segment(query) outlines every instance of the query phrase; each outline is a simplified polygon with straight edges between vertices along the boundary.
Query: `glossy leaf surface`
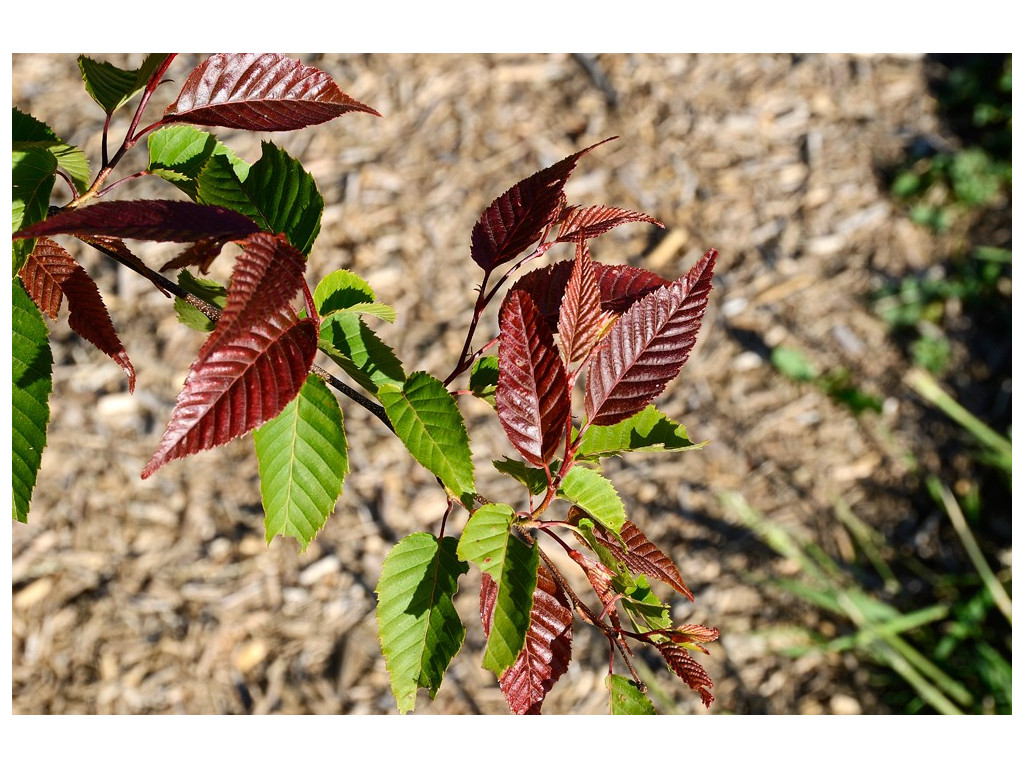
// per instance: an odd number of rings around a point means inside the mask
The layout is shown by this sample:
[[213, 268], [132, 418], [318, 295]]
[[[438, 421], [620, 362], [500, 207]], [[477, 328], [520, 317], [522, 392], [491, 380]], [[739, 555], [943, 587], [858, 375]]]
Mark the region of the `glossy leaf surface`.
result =
[[559, 218], [558, 241], [574, 241], [585, 240], [597, 237], [622, 224], [640, 222], [651, 223], [663, 229], [663, 224], [656, 219], [641, 212], [601, 205], [585, 207], [574, 206], [564, 209]]
[[325, 122], [352, 111], [378, 115], [376, 111], [346, 95], [326, 72], [279, 54], [217, 54], [206, 60], [190, 74], [175, 102], [165, 110], [164, 121], [223, 127], [255, 131], [288, 131]]
[[379, 388], [386, 385], [394, 385], [400, 389], [406, 378], [402, 365], [392, 349], [356, 314], [344, 312], [336, 312], [322, 319], [318, 347], [368, 391], [376, 394]]
[[244, 180], [248, 173], [249, 164], [237, 157], [232, 150], [211, 134], [186, 125], [172, 125], [160, 129], [151, 134], [148, 139], [149, 160], [148, 171], [170, 182], [187, 194], [194, 202], [199, 200], [198, 181], [214, 156], [223, 156], [225, 166], [235, 178]]
[[307, 377], [317, 346], [316, 327], [311, 319], [299, 319], [289, 303], [300, 290], [304, 261], [302, 255], [281, 238], [261, 233], [248, 238], [234, 268], [224, 312], [194, 361], [156, 454], [142, 471], [146, 478], [168, 461], [228, 442], [278, 415], [300, 390]]
[[584, 244], [576, 257], [560, 308], [558, 322], [559, 341], [567, 362], [571, 364], [584, 359], [590, 352], [602, 332], [601, 299], [594, 264], [590, 257], [588, 250]]
[[558, 494], [582, 508], [603, 526], [618, 534], [626, 518], [623, 504], [611, 482], [594, 470], [576, 464], [569, 470], [559, 487]]
[[376, 592], [378, 596], [377, 618], [382, 649], [392, 688], [400, 712], [405, 713], [414, 708], [417, 688], [425, 688], [433, 699], [452, 659], [462, 646], [466, 631], [452, 602], [458, 588], [458, 577], [468, 572], [468, 566], [456, 557], [456, 539], [446, 537], [438, 541], [432, 534], [420, 532], [412, 534], [399, 541], [384, 560]]
[[[513, 714], [540, 714], [544, 698], [558, 679], [567, 671], [571, 656], [573, 610], [567, 596], [545, 565], [541, 564], [537, 572], [537, 585], [534, 591], [533, 603], [524, 646], [514, 664], [500, 676], [499, 685]], [[485, 636], [490, 634], [494, 603], [497, 596], [497, 584], [491, 577], [484, 574], [481, 595], [481, 612]]]
[[665, 416], [653, 405], [648, 405], [644, 410], [622, 421], [610, 426], [593, 426], [584, 433], [576, 454], [578, 459], [591, 460], [616, 455], [628, 451], [679, 451], [699, 448], [704, 444], [694, 444], [688, 437], [686, 428]]
[[496, 267], [514, 258], [539, 239], [545, 228], [554, 222], [562, 203], [562, 189], [582, 156], [604, 142], [583, 149], [517, 183], [489, 204], [474, 227], [471, 238], [471, 257], [488, 274]]
[[713, 682], [704, 669], [689, 653], [686, 649], [671, 643], [661, 643], [656, 646], [674, 673], [699, 694], [704, 705], [708, 708], [715, 699], [708, 689], [713, 687]]
[[638, 300], [622, 316], [598, 347], [588, 368], [585, 410], [589, 422], [596, 425], [616, 424], [643, 410], [679, 372], [694, 344], [707, 303], [716, 252], [712, 249], [680, 280], [660, 288]]
[[296, 396], [280, 414], [255, 430], [254, 438], [259, 469], [261, 494], [265, 515], [266, 538], [268, 543], [277, 535], [295, 537], [300, 543], [303, 552], [325, 524], [339, 497], [348, 468], [347, 444], [340, 406], [323, 381], [311, 374]]
[[646, 575], [669, 585], [678, 592], [693, 601], [693, 594], [686, 586], [674, 562], [645, 536], [638, 526], [626, 519], [622, 524], [619, 534], [622, 543], [598, 528], [594, 527], [594, 536], [604, 546], [623, 564], [633, 572]]
[[525, 292], [513, 291], [506, 299], [501, 310], [499, 341], [499, 377], [495, 399], [499, 421], [512, 444], [527, 460], [536, 466], [548, 465], [563, 441], [570, 407], [566, 373], [550, 332], [542, 322], [532, 299]]

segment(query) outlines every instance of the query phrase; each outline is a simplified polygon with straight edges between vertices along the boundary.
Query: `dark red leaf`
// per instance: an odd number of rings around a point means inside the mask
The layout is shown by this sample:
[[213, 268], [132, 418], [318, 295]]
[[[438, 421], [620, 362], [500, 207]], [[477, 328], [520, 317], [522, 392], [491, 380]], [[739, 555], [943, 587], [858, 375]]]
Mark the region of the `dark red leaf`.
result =
[[662, 286], [669, 285], [669, 281], [650, 271], [640, 267], [625, 265], [613, 265], [607, 266], [598, 264], [598, 278], [602, 299], [602, 306], [604, 310], [622, 314], [638, 300]]
[[[601, 311], [620, 314], [630, 307], [634, 302], [661, 286], [668, 285], [669, 281], [648, 270], [639, 267], [620, 265], [604, 265], [596, 261], [594, 265], [601, 297]], [[554, 332], [559, 317], [560, 307], [574, 264], [573, 260], [565, 260], [525, 273], [514, 283], [512, 290], [523, 290], [530, 294], [548, 325]]]
[[155, 200], [98, 202], [81, 208], [64, 210], [32, 226], [15, 233], [14, 239], [20, 239], [61, 234], [80, 236], [103, 235], [125, 238], [171, 242], [192, 242], [208, 239], [215, 239], [225, 242], [240, 239], [260, 230], [253, 221], [241, 214], [218, 206], [206, 206], [186, 201]]
[[611, 139], [607, 139], [571, 155], [517, 183], [493, 201], [482, 214], [472, 231], [471, 242], [471, 257], [488, 274], [497, 266], [512, 259], [539, 239], [545, 228], [553, 223], [564, 200], [562, 190], [580, 158], [589, 151]]
[[[513, 714], [540, 714], [543, 700], [554, 684], [567, 670], [571, 655], [572, 628], [573, 612], [567, 596], [545, 565], [541, 564], [538, 570], [538, 578], [533, 599], [533, 607], [524, 646], [516, 660], [501, 676], [498, 683]], [[485, 635], [489, 635], [497, 591], [495, 583], [489, 575], [484, 574], [481, 589], [481, 612]]]
[[585, 408], [589, 423], [597, 425], [615, 424], [639, 412], [655, 399], [679, 372], [695, 342], [700, 323], [706, 309], [717, 252], [713, 248], [681, 279], [658, 289], [637, 301], [622, 316], [598, 347], [588, 368]]
[[327, 73], [279, 54], [217, 54], [206, 60], [189, 75], [176, 101], [165, 110], [164, 122], [175, 122], [258, 131], [288, 131], [322, 123], [349, 112], [357, 111], [379, 116], [376, 111], [344, 94]]
[[599, 338], [603, 327], [600, 294], [594, 266], [585, 243], [581, 243], [570, 278], [567, 283], [559, 313], [558, 328], [561, 346], [567, 362], [571, 364], [585, 358]]
[[192, 244], [180, 254], [160, 267], [160, 271], [177, 270], [195, 265], [199, 267], [200, 271], [205, 274], [214, 260], [220, 253], [223, 247], [223, 242], [218, 240], [201, 240]]
[[114, 360], [126, 372], [130, 392], [134, 392], [136, 377], [134, 368], [117, 334], [95, 282], [75, 260], [56, 242], [47, 238], [40, 238], [19, 274], [29, 293], [42, 311], [55, 319], [63, 298], [67, 296], [69, 312], [69, 324], [72, 330]]
[[646, 575], [669, 585], [692, 601], [694, 600], [693, 594], [686, 586], [674, 562], [649, 540], [635, 524], [627, 520], [623, 523], [620, 533], [622, 540], [628, 549], [624, 549], [614, 537], [609, 535], [602, 527], [595, 525], [594, 532], [597, 539], [614, 554], [616, 558], [632, 572]]
[[300, 319], [290, 303], [301, 289], [305, 262], [301, 254], [282, 237], [259, 232], [243, 242], [244, 251], [236, 261], [223, 314], [193, 363], [157, 452], [141, 473], [145, 479], [168, 461], [225, 443], [276, 417], [297, 394], [306, 379], [317, 348], [317, 326], [311, 318]]
[[564, 209], [559, 216], [559, 230], [556, 240], [561, 242], [585, 240], [599, 236], [622, 224], [638, 222], [652, 223], [661, 228], [665, 227], [660, 221], [644, 213], [630, 210], [599, 205], [585, 207], [575, 206]]
[[686, 649], [672, 643], [658, 643], [657, 647], [674, 673], [690, 686], [694, 691], [698, 692], [705, 706], [709, 708], [715, 698], [707, 689], [713, 687], [713, 682], [700, 664], [692, 657]]
[[525, 292], [513, 291], [506, 298], [500, 313], [499, 350], [499, 375], [495, 398], [498, 418], [513, 445], [534, 466], [548, 466], [563, 439], [570, 408], [567, 376], [550, 332], [541, 319], [533, 300]]
[[164, 287], [153, 278], [149, 277], [149, 271], [145, 263], [130, 250], [119, 237], [97, 235], [87, 236], [80, 235], [79, 239], [93, 247], [116, 258], [122, 263], [136, 268], [137, 273], [148, 278], [153, 285], [167, 297], [171, 295]]

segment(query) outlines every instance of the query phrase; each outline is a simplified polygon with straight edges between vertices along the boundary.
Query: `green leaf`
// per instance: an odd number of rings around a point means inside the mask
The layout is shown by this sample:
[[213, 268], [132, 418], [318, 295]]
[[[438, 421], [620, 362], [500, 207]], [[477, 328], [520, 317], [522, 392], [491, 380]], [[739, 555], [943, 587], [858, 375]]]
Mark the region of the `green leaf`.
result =
[[501, 473], [518, 480], [526, 486], [532, 495], [538, 495], [546, 491], [548, 481], [546, 473], [543, 469], [528, 465], [524, 462], [506, 457], [502, 459], [492, 461], [492, 465]]
[[615, 715], [654, 715], [658, 714], [649, 698], [645, 694], [634, 680], [619, 675], [609, 674], [605, 681], [610, 694], [610, 714]]
[[369, 391], [376, 394], [382, 385], [394, 385], [400, 388], [406, 377], [400, 361], [390, 347], [378, 338], [359, 316], [351, 313], [337, 312], [322, 319], [320, 329], [319, 348], [339, 365], [362, 386]]
[[198, 188], [200, 202], [227, 207], [252, 218], [263, 230], [285, 234], [289, 242], [304, 253], [308, 254], [319, 231], [324, 202], [311, 175], [307, 173], [299, 162], [270, 142], [262, 142], [262, 157], [249, 168], [247, 175], [241, 177], [223, 156], [213, 156], [199, 177]]
[[813, 381], [820, 375], [813, 363], [798, 349], [780, 346], [772, 349], [771, 360], [774, 366], [785, 376], [796, 381]]
[[646, 631], [650, 629], [667, 629], [674, 626], [670, 615], [670, 607], [661, 601], [654, 593], [647, 578], [640, 574], [635, 577], [633, 586], [623, 591], [623, 596], [619, 603], [622, 609], [626, 611], [638, 631]]
[[[48, 213], [50, 196], [54, 182], [57, 165], [56, 157], [48, 150], [36, 147], [30, 147], [25, 149], [12, 152], [12, 231], [16, 232], [30, 225], [44, 220]], [[35, 244], [35, 239], [15, 240], [12, 245], [13, 275], [17, 275]]]
[[123, 70], [107, 62], [99, 62], [82, 55], [78, 60], [87, 92], [108, 116], [125, 104], [136, 94], [144, 88], [152, 75], [167, 58], [168, 54], [149, 54], [140, 67], [134, 70]]
[[342, 269], [329, 274], [320, 281], [313, 294], [314, 302], [320, 315], [325, 316], [341, 311], [370, 314], [389, 322], [394, 322], [397, 316], [394, 309], [388, 305], [376, 302], [373, 290], [365, 280], [350, 271]]
[[487, 356], [475, 360], [470, 373], [469, 388], [473, 395], [486, 401], [494, 406], [499, 373], [499, 364], [497, 356]]
[[665, 416], [653, 405], [649, 405], [641, 412], [621, 422], [608, 426], [591, 426], [584, 434], [576, 455], [578, 459], [593, 460], [618, 454], [625, 451], [678, 451], [699, 448], [703, 444], [695, 444], [689, 440], [686, 428]]
[[162, 128], [150, 135], [148, 140], [149, 158], [148, 170], [153, 174], [171, 182], [194, 201], [198, 201], [198, 179], [213, 156], [220, 156], [225, 161], [224, 170], [230, 170], [230, 180], [247, 177], [249, 164], [238, 158], [231, 149], [219, 141], [211, 134], [186, 125], [176, 125]]
[[59, 166], [67, 172], [79, 193], [84, 192], [89, 186], [91, 174], [88, 158], [83, 151], [59, 139], [49, 126], [33, 117], [12, 107], [12, 150], [22, 150], [34, 147], [49, 150], [57, 160]]
[[27, 522], [30, 503], [46, 442], [46, 431], [50, 416], [48, 401], [52, 386], [52, 356], [48, 342], [48, 331], [40, 312], [25, 290], [19, 278], [12, 282], [12, 454], [13, 518], [21, 522]]
[[400, 386], [387, 384], [380, 387], [378, 395], [397, 434], [417, 461], [441, 480], [444, 485], [459, 497], [472, 496], [475, 492], [474, 471], [468, 437], [462, 415], [455, 401], [442, 382], [424, 372], [415, 372]]
[[[227, 288], [215, 281], [194, 276], [189, 271], [182, 269], [178, 275], [178, 284], [185, 290], [203, 300], [222, 309], [226, 306]], [[180, 321], [187, 326], [205, 333], [211, 332], [216, 324], [202, 312], [181, 298], [175, 298], [174, 306]]]
[[464, 641], [465, 629], [453, 605], [453, 598], [458, 589], [458, 577], [468, 572], [468, 566], [455, 555], [456, 540], [449, 537], [438, 540], [430, 533], [418, 532], [400, 540], [384, 560], [376, 592], [378, 596], [377, 618], [382, 649], [392, 688], [400, 712], [404, 714], [414, 708], [417, 688], [424, 688], [434, 697], [442, 681], [444, 673]]
[[266, 517], [265, 524], [268, 544], [276, 535], [290, 536], [300, 540], [303, 552], [326, 522], [340, 494], [348, 467], [347, 446], [341, 409], [324, 382], [311, 374], [297, 395], [279, 415], [254, 431], [254, 437], [259, 468], [261, 492]]
[[623, 504], [611, 482], [594, 470], [578, 465], [572, 467], [566, 475], [559, 488], [558, 495], [569, 500], [583, 509], [606, 528], [618, 535], [626, 518]]
[[498, 676], [514, 663], [524, 645], [533, 603], [533, 594], [536, 587], [539, 552], [536, 544], [527, 545], [512, 532], [512, 523], [516, 516], [512, 508], [504, 504], [488, 504], [479, 508], [473, 513], [462, 534], [457, 551], [460, 558], [472, 561], [498, 585], [491, 629], [484, 652], [483, 666]]

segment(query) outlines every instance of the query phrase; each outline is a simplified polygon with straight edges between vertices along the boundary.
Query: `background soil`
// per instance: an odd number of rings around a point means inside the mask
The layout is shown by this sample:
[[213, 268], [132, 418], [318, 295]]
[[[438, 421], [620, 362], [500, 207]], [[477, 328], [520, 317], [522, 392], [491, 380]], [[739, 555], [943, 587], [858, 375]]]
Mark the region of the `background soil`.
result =
[[[280, 144], [312, 172], [328, 205], [310, 265], [310, 282], [339, 267], [364, 276], [400, 319], [377, 330], [413, 368], [444, 376], [459, 353], [479, 276], [469, 258], [469, 233], [482, 208], [517, 180], [609, 135], [622, 137], [585, 157], [566, 189], [570, 200], [644, 210], [667, 224], [665, 231], [631, 224], [593, 243], [595, 259], [640, 264], [675, 279], [711, 246], [720, 252], [711, 304], [691, 360], [658, 405], [707, 445], [702, 451], [615, 460], [606, 466], [635, 522], [677, 561], [697, 600], [673, 605], [679, 622], [714, 624], [723, 635], [704, 663], [715, 683], [713, 713], [871, 713], [888, 711], [872, 684], [873, 671], [850, 656], [811, 654], [794, 660], [776, 652], [778, 631], [791, 625], [834, 634], [830, 620], [764, 585], [764, 577], [794, 573], [740, 525], [719, 494], [740, 491], [750, 504], [840, 555], [850, 544], [832, 509], [838, 498], [888, 536], [896, 531], [923, 548], [944, 546], [937, 525], [916, 516], [902, 453], [909, 450], [928, 467], [942, 463], [926, 414], [901, 383], [907, 357], [869, 306], [867, 295], [883, 281], [939, 263], [961, 242], [918, 228], [892, 203], [879, 170], [900, 159], [910, 141], [940, 133], [924, 57], [823, 55], [530, 55], [302, 55], [333, 75], [345, 92], [381, 111], [382, 119], [356, 114], [302, 132], [256, 137], [220, 130], [219, 137], [252, 163], [262, 137]], [[135, 396], [128, 396], [122, 370], [57, 323], [52, 329], [55, 363], [50, 432], [28, 525], [13, 524], [13, 709], [14, 713], [391, 713], [396, 711], [376, 637], [374, 587], [383, 558], [395, 541], [411, 531], [438, 528], [444, 497], [390, 433], [345, 400], [351, 469], [334, 516], [304, 555], [291, 539], [265, 544], [254, 453], [249, 439], [171, 464], [145, 482], [138, 475], [154, 451], [201, 337], [177, 323], [171, 304], [137, 277], [82, 249], [76, 252], [99, 284], [139, 377]], [[83, 91], [73, 55], [14, 55], [13, 102], [98, 159], [101, 115]], [[475, 573], [463, 579], [458, 604], [469, 634], [435, 701], [421, 695], [416, 713], [506, 713], [491, 674], [481, 669]], [[606, 646], [596, 631], [576, 625], [573, 665], [544, 703], [548, 713], [604, 713]], [[856, 417], [817, 388], [780, 377], [767, 358], [776, 345], [797, 346], [823, 369], [846, 366], [863, 389], [884, 399], [883, 414]], [[511, 448], [485, 405], [464, 404], [482, 484], [491, 498], [509, 489], [488, 462]], [[699, 699], [655, 660], [640, 655], [662, 711], [703, 712]], [[182, 55], [170, 71], [178, 83], [200, 58]], [[154, 267], [168, 256], [166, 248], [137, 249]], [[139, 147], [124, 171], [141, 169], [145, 150]], [[172, 189], [143, 183], [154, 194], [171, 197]], [[115, 64], [136, 66], [132, 57], [110, 57]], [[177, 92], [167, 85], [159, 108]]]

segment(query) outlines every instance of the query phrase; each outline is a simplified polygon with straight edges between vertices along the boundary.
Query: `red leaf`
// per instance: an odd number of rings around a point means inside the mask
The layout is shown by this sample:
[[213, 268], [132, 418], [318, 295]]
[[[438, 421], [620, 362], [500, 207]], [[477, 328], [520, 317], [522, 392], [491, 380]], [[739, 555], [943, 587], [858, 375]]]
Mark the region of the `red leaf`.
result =
[[594, 264], [585, 243], [581, 243], [559, 312], [558, 329], [562, 349], [566, 359], [571, 364], [585, 358], [599, 338], [603, 326], [600, 297]]
[[197, 265], [202, 273], [207, 273], [212, 262], [221, 252], [224, 243], [218, 240], [200, 240], [191, 245], [176, 257], [161, 266], [160, 271], [177, 270], [191, 266]]
[[519, 182], [489, 204], [472, 230], [471, 243], [471, 257], [488, 274], [497, 266], [512, 259], [536, 241], [557, 216], [564, 200], [562, 190], [581, 157], [610, 138], [579, 151]]
[[244, 251], [235, 264], [223, 314], [193, 363], [157, 452], [142, 472], [145, 479], [168, 461], [225, 443], [278, 415], [298, 393], [307, 376], [317, 348], [317, 328], [312, 318], [299, 319], [290, 303], [301, 288], [305, 263], [301, 254], [282, 237], [259, 232], [243, 242]]
[[709, 708], [715, 698], [707, 689], [713, 687], [713, 683], [707, 673], [697, 661], [691, 657], [687, 650], [671, 643], [661, 643], [656, 646], [666, 660], [672, 671], [691, 687], [694, 691], [698, 692], [705, 706]]
[[[648, 270], [639, 267], [620, 265], [604, 265], [596, 261], [594, 265], [601, 297], [601, 311], [620, 314], [630, 307], [634, 302], [661, 286], [670, 284], [667, 280]], [[572, 273], [574, 261], [566, 260], [525, 273], [513, 285], [512, 290], [523, 290], [530, 294], [548, 325], [555, 331], [563, 296]]]
[[550, 331], [542, 321], [533, 300], [523, 291], [511, 291], [503, 304], [500, 316], [499, 349], [499, 377], [495, 397], [498, 418], [511, 442], [526, 459], [536, 466], [548, 466], [562, 440], [570, 410], [567, 376]]
[[610, 536], [599, 526], [594, 526], [594, 532], [597, 539], [614, 554], [617, 559], [633, 572], [649, 576], [669, 585], [692, 601], [694, 600], [692, 592], [686, 587], [676, 566], [671, 559], [650, 541], [636, 525], [627, 520], [623, 523], [620, 533], [622, 539], [628, 549], [624, 549], [614, 537]]
[[40, 238], [20, 272], [23, 283], [37, 305], [44, 312], [55, 319], [63, 298], [67, 296], [69, 312], [69, 324], [72, 330], [114, 360], [126, 372], [130, 392], [134, 392], [136, 377], [134, 368], [118, 336], [95, 283], [80, 265], [56, 242], [47, 238]]
[[[567, 670], [571, 655], [572, 627], [573, 613], [568, 598], [545, 565], [541, 564], [538, 570], [538, 578], [533, 600], [533, 607], [524, 646], [516, 660], [501, 676], [498, 683], [513, 714], [540, 714], [543, 700], [554, 684]], [[489, 575], [484, 574], [481, 589], [481, 612], [485, 635], [489, 635], [497, 591], [495, 583]]]
[[706, 306], [717, 252], [713, 248], [680, 280], [659, 288], [633, 304], [598, 347], [588, 368], [585, 408], [589, 423], [597, 425], [615, 424], [639, 412], [656, 398], [679, 372], [694, 344]]
[[564, 209], [559, 217], [560, 225], [556, 240], [561, 242], [585, 240], [599, 236], [622, 224], [638, 222], [645, 222], [654, 224], [660, 228], [665, 228], [660, 221], [644, 213], [631, 210], [600, 205], [586, 207], [574, 206]]
[[131, 252], [119, 237], [97, 235], [89, 236], [79, 235], [79, 239], [99, 250], [113, 256], [122, 263], [136, 267], [136, 271], [150, 280], [151, 284], [167, 297], [171, 295], [164, 287], [153, 278], [149, 276], [149, 270], [141, 259]]
[[165, 110], [163, 122], [176, 122], [259, 131], [286, 131], [323, 123], [349, 112], [357, 111], [379, 116], [376, 111], [344, 94], [327, 73], [279, 54], [217, 54], [206, 60], [189, 75], [176, 101]]
[[241, 214], [218, 206], [206, 206], [186, 201], [156, 200], [99, 202], [80, 208], [64, 210], [36, 224], [14, 234], [14, 239], [20, 239], [60, 234], [68, 234], [77, 236], [102, 235], [145, 240], [176, 242], [193, 242], [206, 239], [215, 239], [225, 242], [240, 239], [260, 230], [253, 221]]

